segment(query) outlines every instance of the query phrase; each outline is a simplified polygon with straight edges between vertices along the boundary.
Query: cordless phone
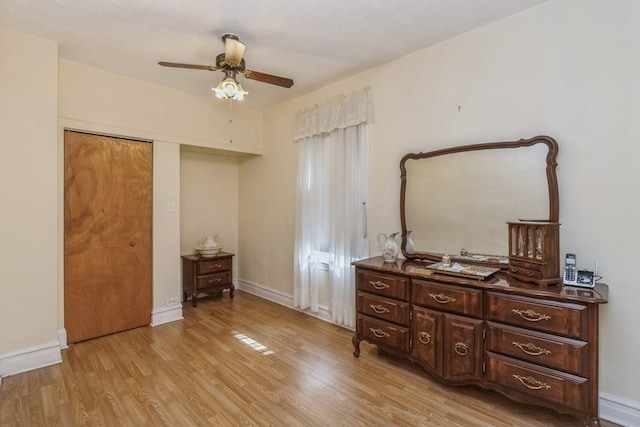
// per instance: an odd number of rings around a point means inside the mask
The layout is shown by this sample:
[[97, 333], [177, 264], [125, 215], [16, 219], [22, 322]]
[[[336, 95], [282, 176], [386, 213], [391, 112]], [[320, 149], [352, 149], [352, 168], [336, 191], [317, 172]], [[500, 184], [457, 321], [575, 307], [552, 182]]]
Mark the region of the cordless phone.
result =
[[563, 283], [569, 285], [577, 285], [577, 274], [576, 259], [576, 255], [571, 253], [567, 253], [565, 259], [565, 267], [563, 279]]

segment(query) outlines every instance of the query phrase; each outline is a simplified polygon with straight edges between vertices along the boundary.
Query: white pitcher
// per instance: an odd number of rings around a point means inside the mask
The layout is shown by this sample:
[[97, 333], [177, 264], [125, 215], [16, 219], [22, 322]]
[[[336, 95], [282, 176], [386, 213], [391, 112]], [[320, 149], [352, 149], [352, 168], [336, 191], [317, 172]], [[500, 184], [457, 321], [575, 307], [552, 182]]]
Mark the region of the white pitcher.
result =
[[399, 247], [396, 241], [396, 236], [400, 233], [396, 232], [391, 234], [387, 237], [384, 233], [379, 233], [378, 240], [379, 246], [379, 250], [381, 251], [384, 261], [391, 263], [396, 261], [399, 253]]

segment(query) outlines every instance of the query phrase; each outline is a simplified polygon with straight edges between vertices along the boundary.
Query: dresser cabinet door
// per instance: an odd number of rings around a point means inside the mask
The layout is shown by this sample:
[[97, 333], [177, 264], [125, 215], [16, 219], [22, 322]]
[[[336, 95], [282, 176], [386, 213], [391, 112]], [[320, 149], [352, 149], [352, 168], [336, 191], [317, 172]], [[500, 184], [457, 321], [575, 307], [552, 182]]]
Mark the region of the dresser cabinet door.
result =
[[457, 382], [471, 382], [482, 380], [483, 320], [474, 319], [440, 312], [413, 305], [412, 357], [430, 369], [445, 380]]
[[471, 381], [482, 380], [483, 376], [482, 365], [483, 339], [483, 321], [479, 319], [474, 319], [448, 314], [444, 314], [443, 341], [443, 366], [444, 370], [443, 375], [443, 379], [451, 381]]
[[443, 314], [438, 312], [413, 305], [412, 332], [412, 357], [434, 372], [437, 376], [442, 376], [442, 360], [440, 348], [441, 344], [443, 318]]

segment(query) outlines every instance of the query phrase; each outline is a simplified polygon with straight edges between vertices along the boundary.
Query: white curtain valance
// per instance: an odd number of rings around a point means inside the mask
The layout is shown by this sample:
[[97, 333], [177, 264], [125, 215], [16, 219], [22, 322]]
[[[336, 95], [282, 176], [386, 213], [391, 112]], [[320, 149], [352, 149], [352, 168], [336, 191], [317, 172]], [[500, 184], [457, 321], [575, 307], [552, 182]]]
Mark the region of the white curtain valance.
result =
[[325, 133], [328, 133], [336, 129], [342, 129], [364, 123], [373, 123], [373, 107], [372, 92], [370, 87], [367, 87], [322, 104], [308, 110], [305, 110], [296, 114], [294, 128], [294, 141], [296, 141]]

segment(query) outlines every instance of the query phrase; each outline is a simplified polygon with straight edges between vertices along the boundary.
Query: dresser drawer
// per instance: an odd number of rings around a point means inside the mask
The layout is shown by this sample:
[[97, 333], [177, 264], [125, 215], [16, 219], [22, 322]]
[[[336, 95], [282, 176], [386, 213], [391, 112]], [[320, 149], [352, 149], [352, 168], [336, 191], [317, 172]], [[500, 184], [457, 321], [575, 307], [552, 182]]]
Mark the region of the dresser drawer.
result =
[[534, 262], [524, 261], [517, 259], [513, 257], [509, 257], [509, 265], [511, 266], [525, 269], [530, 270], [540, 271], [542, 266], [540, 262], [536, 263]]
[[374, 317], [399, 324], [405, 326], [409, 326], [410, 312], [410, 306], [408, 302], [400, 301], [362, 292], [357, 292], [357, 306], [359, 312]]
[[538, 270], [519, 267], [513, 266], [509, 266], [509, 272], [514, 275], [523, 277], [528, 278], [542, 279], [542, 272]]
[[408, 301], [409, 295], [409, 280], [408, 278], [378, 273], [366, 270], [357, 269], [357, 290], [402, 300]]
[[548, 300], [508, 295], [492, 292], [487, 292], [487, 320], [491, 320], [525, 327], [531, 329], [554, 333], [584, 340], [588, 335], [588, 314], [586, 306], [579, 304], [557, 302]]
[[232, 281], [232, 275], [231, 271], [226, 271], [224, 272], [211, 274], [203, 276], [197, 278], [197, 286], [199, 290], [202, 290], [214, 286], [219, 286], [231, 283]]
[[544, 333], [531, 331], [515, 327], [497, 324], [492, 322], [487, 322], [487, 338], [486, 342], [487, 350], [534, 363], [580, 375], [588, 375], [588, 346], [586, 342], [557, 336]]
[[542, 367], [496, 354], [487, 352], [487, 364], [486, 377], [487, 381], [519, 392], [540, 399], [559, 405], [565, 406], [581, 412], [586, 411], [589, 401], [588, 388], [588, 380], [585, 378]]
[[357, 318], [357, 333], [365, 337], [369, 341], [389, 346], [402, 351], [408, 351], [409, 347], [409, 328], [397, 325], [364, 315], [358, 313]]
[[461, 314], [478, 318], [482, 318], [482, 290], [467, 288], [451, 285], [442, 284], [435, 282], [414, 279], [412, 282], [413, 290], [412, 303], [426, 307], [433, 308], [438, 310]]
[[197, 275], [201, 275], [228, 270], [231, 270], [231, 258], [223, 258], [219, 259], [214, 259], [206, 261], [202, 261], [197, 263]]

